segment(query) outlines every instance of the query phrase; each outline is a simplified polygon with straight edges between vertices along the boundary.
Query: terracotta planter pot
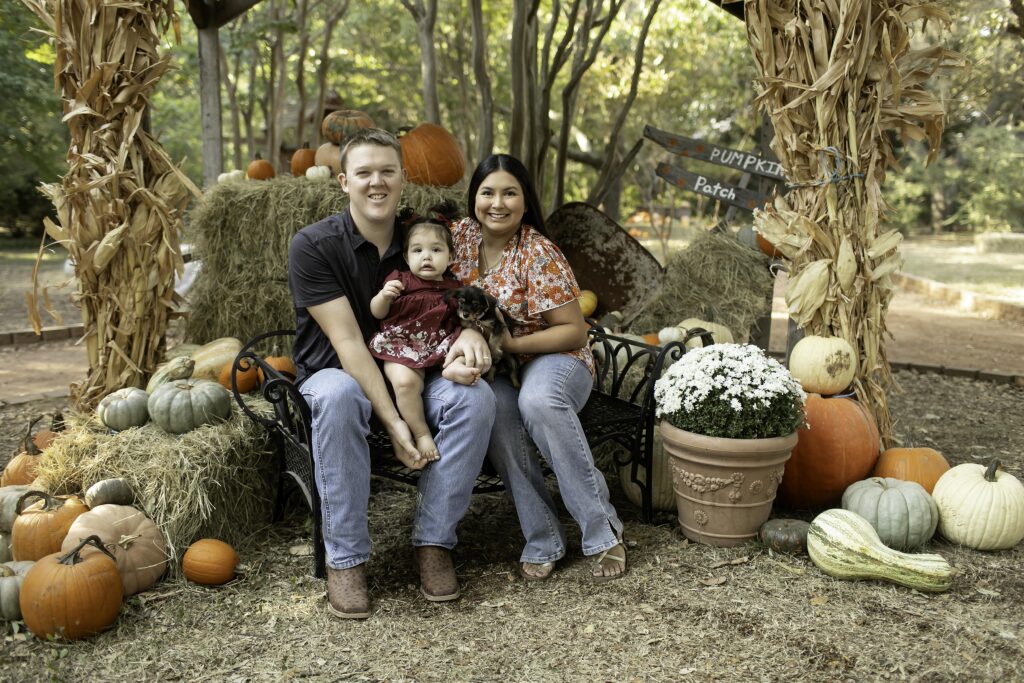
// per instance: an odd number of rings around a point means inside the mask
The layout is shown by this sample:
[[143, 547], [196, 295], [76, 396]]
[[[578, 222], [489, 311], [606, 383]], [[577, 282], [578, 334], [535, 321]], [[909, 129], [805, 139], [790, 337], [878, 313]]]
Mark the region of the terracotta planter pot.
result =
[[710, 437], [682, 430], [662, 421], [659, 425], [665, 451], [671, 458], [673, 483], [680, 526], [686, 537], [694, 541], [715, 546], [736, 546], [754, 538], [760, 526], [769, 518], [776, 492], [784, 474], [784, 466], [797, 442], [797, 434], [767, 439], [734, 439]]

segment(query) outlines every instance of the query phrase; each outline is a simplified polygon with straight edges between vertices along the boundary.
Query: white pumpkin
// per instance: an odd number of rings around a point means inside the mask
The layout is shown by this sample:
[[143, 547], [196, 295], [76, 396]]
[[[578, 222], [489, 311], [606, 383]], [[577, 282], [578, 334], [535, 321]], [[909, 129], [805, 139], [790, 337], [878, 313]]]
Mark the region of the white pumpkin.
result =
[[[702, 328], [711, 333], [715, 343], [734, 343], [734, 338], [730, 330], [725, 326], [715, 323], [695, 318], [689, 318], [680, 322], [677, 326], [687, 332], [694, 328]], [[693, 338], [686, 342], [685, 347], [689, 350], [702, 347], [704, 345], [702, 337], [698, 336]]]
[[247, 177], [245, 171], [241, 170], [234, 170], [222, 173], [218, 175], [217, 182], [226, 182], [243, 180]]
[[939, 517], [936, 503], [919, 483], [890, 478], [871, 477], [865, 480], [853, 483], [845, 491], [842, 498], [842, 508], [857, 513], [869, 522], [885, 545], [896, 550], [913, 550], [927, 543], [934, 534]]
[[853, 380], [857, 369], [857, 355], [852, 346], [845, 339], [838, 337], [826, 337], [811, 335], [800, 339], [794, 346], [790, 354], [789, 369], [792, 375], [800, 382], [805, 392], [826, 395], [836, 394], [847, 388]]
[[13, 560], [13, 556], [10, 541], [10, 534], [0, 531], [0, 563], [9, 562]]
[[312, 180], [329, 179], [332, 177], [332, 170], [329, 166], [323, 165], [315, 165], [308, 168], [305, 172], [305, 177]]
[[686, 332], [681, 328], [677, 326], [670, 326], [661, 329], [658, 334], [659, 343], [663, 345], [673, 342], [681, 341], [684, 339]]
[[977, 550], [995, 550], [1012, 548], [1024, 538], [1024, 485], [1015, 476], [1000, 470], [1000, 461], [994, 460], [987, 466], [968, 462], [952, 468], [939, 477], [932, 494], [939, 512], [939, 531], [950, 541]]

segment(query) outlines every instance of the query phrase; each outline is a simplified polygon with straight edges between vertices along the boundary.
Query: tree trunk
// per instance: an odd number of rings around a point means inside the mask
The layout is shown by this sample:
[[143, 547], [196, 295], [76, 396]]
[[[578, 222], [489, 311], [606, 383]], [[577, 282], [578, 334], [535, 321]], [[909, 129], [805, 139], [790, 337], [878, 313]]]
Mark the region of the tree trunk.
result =
[[531, 61], [533, 57], [528, 51], [528, 47], [531, 43], [530, 33], [536, 31], [536, 16], [540, 0], [515, 0], [513, 8], [513, 23], [511, 36], [509, 69], [511, 73], [512, 97], [512, 107], [508, 150], [510, 154], [522, 160], [527, 160], [528, 147], [526, 147], [527, 129], [531, 121], [531, 88], [535, 86], [529, 75], [532, 73]]
[[417, 28], [417, 38], [421, 54], [422, 91], [424, 106], [424, 115], [427, 122], [437, 124], [441, 123], [437, 90], [437, 64], [434, 40], [434, 28], [436, 23], [437, 7], [437, 0], [426, 0], [426, 4], [421, 0], [400, 0], [413, 17]]
[[491, 80], [488, 72], [486, 55], [487, 44], [482, 7], [482, 0], [470, 0], [470, 6], [472, 17], [472, 59], [473, 69], [480, 97], [480, 111], [478, 125], [478, 133], [476, 155], [476, 162], [481, 161], [492, 153], [494, 144], [494, 107]]
[[320, 63], [317, 70], [317, 107], [313, 122], [315, 139], [314, 146], [318, 147], [322, 143], [321, 130], [321, 121], [326, 103], [327, 76], [329, 72], [330, 62], [330, 49], [333, 32], [337, 25], [346, 13], [349, 6], [349, 0], [345, 0], [338, 7], [336, 11], [330, 14], [326, 20], [320, 52]]
[[198, 29], [198, 39], [201, 125], [203, 168], [203, 185], [209, 186], [215, 183], [218, 175], [223, 172], [223, 148], [221, 124], [220, 79], [220, 45], [217, 26]]
[[296, 124], [296, 134], [295, 146], [299, 147], [308, 141], [305, 136], [307, 97], [305, 82], [305, 66], [310, 36], [307, 24], [308, 18], [308, 0], [298, 0], [296, 21], [298, 26], [299, 34], [295, 72], [295, 82], [298, 99], [298, 110]]

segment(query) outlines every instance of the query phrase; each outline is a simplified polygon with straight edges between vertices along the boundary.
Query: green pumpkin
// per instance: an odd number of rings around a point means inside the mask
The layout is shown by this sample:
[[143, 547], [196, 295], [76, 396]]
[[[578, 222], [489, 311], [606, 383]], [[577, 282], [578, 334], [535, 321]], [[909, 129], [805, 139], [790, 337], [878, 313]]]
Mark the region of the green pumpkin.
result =
[[802, 554], [806, 553], [807, 536], [810, 523], [800, 520], [779, 518], [767, 521], [760, 528], [759, 535], [762, 542], [768, 547], [775, 552], [790, 554]]
[[898, 550], [913, 550], [925, 544], [932, 538], [939, 520], [939, 514], [935, 501], [919, 483], [891, 478], [872, 477], [850, 485], [842, 496], [842, 508], [856, 513], [868, 521], [886, 546]]
[[209, 424], [229, 417], [231, 413], [231, 399], [229, 393], [219, 383], [202, 379], [186, 379], [172, 381], [160, 386], [148, 399], [148, 409], [152, 420], [166, 432], [177, 434], [185, 433], [205, 424]]
[[133, 491], [123, 479], [117, 478], [112, 478], [99, 481], [90, 486], [86, 492], [84, 499], [87, 506], [91, 509], [105, 504], [130, 505], [134, 502], [135, 497]]
[[20, 561], [16, 562], [6, 562], [0, 565], [0, 621], [17, 621], [22, 619], [22, 613], [20, 607], [20, 591], [26, 573], [36, 563], [29, 561]]
[[117, 432], [146, 424], [149, 420], [149, 415], [147, 407], [148, 395], [144, 390], [133, 387], [128, 387], [113, 392], [102, 399], [97, 408], [97, 415], [104, 425]]

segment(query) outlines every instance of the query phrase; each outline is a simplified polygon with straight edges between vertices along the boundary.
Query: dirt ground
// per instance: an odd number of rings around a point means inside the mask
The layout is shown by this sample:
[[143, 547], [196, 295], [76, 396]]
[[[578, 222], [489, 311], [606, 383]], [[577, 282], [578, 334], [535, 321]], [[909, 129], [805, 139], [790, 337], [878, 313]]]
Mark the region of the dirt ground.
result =
[[[243, 562], [239, 578], [222, 588], [206, 588], [171, 579], [126, 601], [114, 628], [82, 642], [40, 642], [18, 625], [0, 625], [0, 681], [94, 680], [327, 681], [593, 681], [1024, 681], [1024, 544], [1003, 552], [975, 552], [935, 539], [922, 550], [944, 556], [956, 570], [954, 585], [947, 594], [925, 594], [881, 582], [845, 582], [823, 575], [808, 558], [773, 554], [757, 542], [726, 550], [686, 542], [672, 514], [661, 513], [648, 525], [621, 493], [614, 468], [605, 468], [613, 500], [624, 521], [631, 568], [624, 579], [600, 585], [592, 583], [573, 520], [563, 513], [572, 544], [551, 581], [527, 585], [516, 575], [514, 562], [522, 541], [512, 504], [501, 494], [478, 495], [462, 525], [455, 559], [465, 595], [454, 604], [432, 605], [420, 598], [408, 545], [415, 492], [390, 482], [374, 481], [370, 523], [374, 546], [370, 567], [374, 616], [365, 623], [340, 622], [327, 613], [323, 583], [310, 575], [308, 515], [293, 498], [285, 522], [253, 529], [248, 542], [238, 547]], [[953, 464], [1001, 458], [1008, 472], [1024, 479], [1024, 386], [899, 370], [891, 400], [897, 437], [905, 444], [939, 448]], [[974, 368], [1024, 376], [1024, 328], [969, 316], [901, 294], [890, 312], [890, 360]], [[0, 400], [19, 382], [31, 392], [58, 391], [85, 366], [80, 349], [66, 342], [0, 348]], [[28, 418], [66, 406], [63, 397], [0, 404], [0, 465], [14, 450]], [[774, 515], [812, 519], [813, 512], [776, 509]]]

